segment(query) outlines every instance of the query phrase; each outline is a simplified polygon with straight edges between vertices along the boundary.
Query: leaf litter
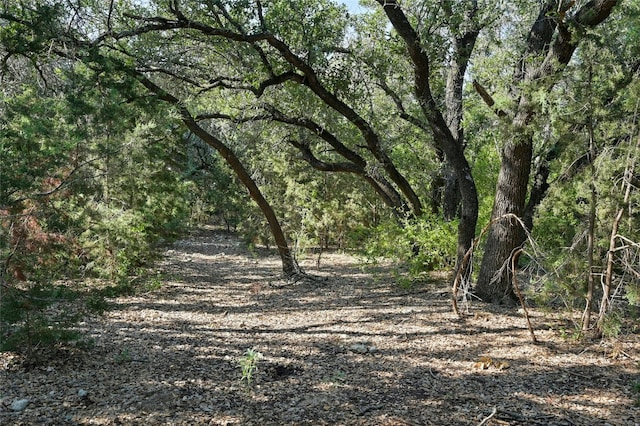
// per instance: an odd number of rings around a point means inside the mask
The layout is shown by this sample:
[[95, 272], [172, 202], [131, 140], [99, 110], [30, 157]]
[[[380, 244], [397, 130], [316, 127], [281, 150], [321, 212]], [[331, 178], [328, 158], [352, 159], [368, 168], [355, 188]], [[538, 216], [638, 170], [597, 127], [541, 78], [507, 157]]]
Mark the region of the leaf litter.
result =
[[157, 267], [166, 280], [160, 290], [141, 295], [113, 299], [114, 308], [99, 317], [87, 318], [78, 328], [94, 342], [90, 349], [52, 358], [44, 365], [26, 369], [11, 353], [0, 354], [0, 425], [64, 424], [89, 425], [302, 425], [640, 425], [640, 410], [633, 384], [639, 382], [639, 338], [632, 334], [619, 337], [613, 346], [602, 342], [577, 342], [562, 337], [563, 317], [533, 308], [530, 313], [540, 343], [531, 343], [524, 318], [517, 311], [479, 304], [472, 304], [469, 315], [461, 320], [452, 314], [446, 279], [437, 277], [407, 289], [395, 284], [396, 267], [384, 264], [366, 266], [354, 256], [325, 252], [319, 265], [311, 254], [300, 265], [317, 279], [290, 284], [279, 281], [279, 258], [267, 250], [248, 251], [235, 235], [207, 227], [170, 247]]

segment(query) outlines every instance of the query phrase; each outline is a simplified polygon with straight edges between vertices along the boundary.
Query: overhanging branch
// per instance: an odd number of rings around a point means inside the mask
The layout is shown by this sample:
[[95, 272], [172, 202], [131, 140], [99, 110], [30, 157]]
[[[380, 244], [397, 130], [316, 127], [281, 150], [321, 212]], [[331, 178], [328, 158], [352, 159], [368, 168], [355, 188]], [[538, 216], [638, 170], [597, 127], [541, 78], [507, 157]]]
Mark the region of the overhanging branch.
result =
[[499, 108], [495, 107], [495, 102], [493, 98], [481, 84], [477, 80], [473, 80], [473, 86], [476, 91], [487, 105], [491, 108], [498, 117], [503, 118], [509, 115], [504, 111]]

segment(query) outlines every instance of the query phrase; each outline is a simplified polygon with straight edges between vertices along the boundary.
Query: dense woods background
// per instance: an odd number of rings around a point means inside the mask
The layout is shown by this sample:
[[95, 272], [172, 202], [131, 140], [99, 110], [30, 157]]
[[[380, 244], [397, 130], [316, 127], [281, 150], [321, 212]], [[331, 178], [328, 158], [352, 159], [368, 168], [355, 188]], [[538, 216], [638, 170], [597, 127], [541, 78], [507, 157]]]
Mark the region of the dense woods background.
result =
[[1, 97], [0, 110], [0, 264], [2, 349], [29, 351], [43, 343], [76, 338], [65, 330], [82, 312], [52, 309], [56, 301], [77, 298], [93, 310], [105, 310], [108, 297], [162, 284], [144, 272], [158, 247], [197, 224], [211, 221], [242, 234], [248, 244], [276, 247], [283, 261], [283, 272], [294, 281], [304, 275], [295, 260], [312, 250], [352, 250], [371, 260], [382, 257], [396, 259], [406, 286], [419, 281], [430, 270], [449, 269], [461, 295], [472, 292], [486, 302], [513, 304], [513, 278], [523, 286], [528, 302], [584, 311], [575, 333], [614, 336], [627, 326], [636, 331], [640, 300], [639, 130], [640, 86], [640, 4], [636, 1], [362, 1], [364, 13], [353, 15], [342, 4], [327, 0], [147, 1], [23, 0], [2, 2], [0, 13]]

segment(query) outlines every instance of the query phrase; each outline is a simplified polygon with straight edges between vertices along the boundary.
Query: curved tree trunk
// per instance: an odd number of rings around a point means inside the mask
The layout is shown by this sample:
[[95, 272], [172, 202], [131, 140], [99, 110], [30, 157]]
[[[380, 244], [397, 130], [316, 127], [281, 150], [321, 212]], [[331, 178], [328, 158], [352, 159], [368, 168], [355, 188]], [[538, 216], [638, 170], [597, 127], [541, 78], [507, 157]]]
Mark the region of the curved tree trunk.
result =
[[[458, 228], [458, 245], [456, 261], [456, 269], [460, 269], [465, 255], [470, 248], [475, 237], [475, 231], [478, 215], [478, 200], [477, 191], [470, 167], [464, 153], [464, 139], [460, 125], [462, 116], [462, 90], [466, 68], [480, 29], [473, 29], [473, 26], [459, 38], [455, 38], [455, 59], [450, 65], [448, 76], [446, 102], [447, 106], [446, 117], [442, 112], [433, 95], [429, 80], [431, 73], [430, 59], [422, 45], [420, 37], [396, 0], [376, 0], [384, 9], [389, 21], [404, 41], [414, 68], [414, 92], [423, 113], [432, 131], [437, 147], [441, 150], [454, 173], [460, 189], [461, 203], [460, 222]], [[468, 19], [470, 23], [477, 11], [477, 2], [469, 1]], [[470, 269], [468, 264], [462, 274], [464, 280], [469, 279]]]
[[233, 151], [227, 147], [224, 143], [197, 124], [190, 115], [186, 116], [183, 112], [183, 121], [189, 130], [217, 151], [221, 155], [236, 174], [241, 182], [247, 189], [251, 197], [256, 203], [267, 220], [271, 233], [274, 238], [282, 263], [283, 274], [288, 278], [292, 277], [300, 273], [300, 270], [292, 255], [285, 236], [278, 219], [272, 207], [264, 197], [259, 188], [248, 172]]
[[247, 189], [251, 197], [260, 208], [268, 223], [282, 261], [282, 267], [284, 275], [289, 278], [299, 274], [300, 270], [292, 255], [283, 231], [272, 207], [264, 197], [257, 185], [234, 152], [220, 140], [200, 126], [180, 100], [163, 89], [141, 74], [136, 74], [137, 78], [144, 86], [163, 100], [176, 106], [179, 110], [183, 122], [191, 132], [213, 148], [221, 155], [236, 174], [239, 179]]

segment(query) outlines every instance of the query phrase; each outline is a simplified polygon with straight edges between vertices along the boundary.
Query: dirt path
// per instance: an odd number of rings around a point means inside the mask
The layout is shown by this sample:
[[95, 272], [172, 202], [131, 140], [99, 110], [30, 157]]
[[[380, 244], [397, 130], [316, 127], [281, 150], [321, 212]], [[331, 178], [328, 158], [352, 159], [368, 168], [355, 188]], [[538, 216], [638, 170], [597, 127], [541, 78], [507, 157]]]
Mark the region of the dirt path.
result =
[[[175, 244], [158, 268], [168, 277], [161, 290], [138, 297], [115, 299], [116, 308], [81, 326], [95, 341], [92, 351], [27, 371], [3, 366], [0, 411], [0, 424], [236, 425], [328, 424], [355, 425], [479, 425], [569, 425], [640, 425], [640, 408], [634, 405], [633, 383], [638, 382], [639, 342], [638, 335], [625, 336], [615, 343], [574, 343], [561, 337], [559, 330], [567, 325], [550, 314], [534, 311], [532, 318], [540, 344], [532, 344], [522, 316], [514, 311], [487, 311], [484, 305], [472, 306], [470, 317], [462, 322], [453, 316], [444, 284], [435, 282], [409, 291], [394, 285], [392, 270], [382, 267], [363, 270], [355, 259], [344, 255], [325, 255], [319, 271], [313, 258], [303, 264], [307, 271], [327, 279], [320, 283], [304, 283], [280, 287], [278, 258], [248, 254], [234, 236], [208, 229]], [[263, 355], [249, 385], [242, 378], [238, 362], [249, 347]], [[29, 398], [28, 408], [16, 413], [8, 407], [15, 399]]]

